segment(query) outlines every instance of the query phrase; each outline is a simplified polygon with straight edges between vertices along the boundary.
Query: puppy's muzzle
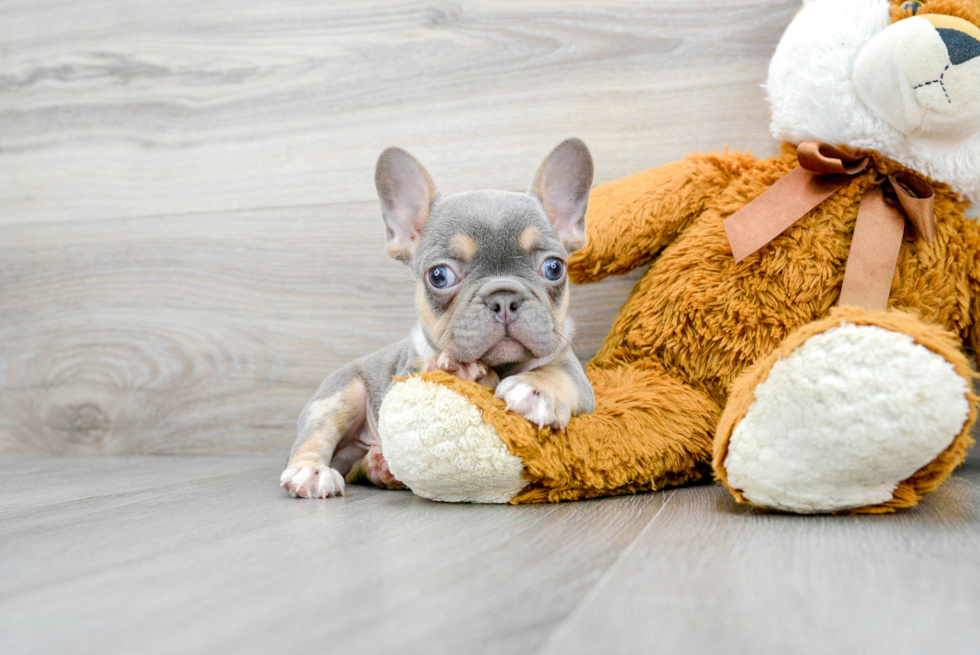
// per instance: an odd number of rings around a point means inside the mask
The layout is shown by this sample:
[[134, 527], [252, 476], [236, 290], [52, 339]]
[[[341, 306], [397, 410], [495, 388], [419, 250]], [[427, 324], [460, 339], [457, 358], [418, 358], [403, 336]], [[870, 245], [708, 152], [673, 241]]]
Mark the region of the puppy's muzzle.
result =
[[508, 326], [515, 318], [524, 300], [523, 296], [518, 293], [509, 291], [499, 291], [486, 298], [485, 303], [494, 314], [496, 320]]
[[525, 290], [516, 283], [508, 280], [496, 280], [484, 286], [477, 297], [490, 309], [497, 321], [507, 326], [516, 320], [526, 299]]

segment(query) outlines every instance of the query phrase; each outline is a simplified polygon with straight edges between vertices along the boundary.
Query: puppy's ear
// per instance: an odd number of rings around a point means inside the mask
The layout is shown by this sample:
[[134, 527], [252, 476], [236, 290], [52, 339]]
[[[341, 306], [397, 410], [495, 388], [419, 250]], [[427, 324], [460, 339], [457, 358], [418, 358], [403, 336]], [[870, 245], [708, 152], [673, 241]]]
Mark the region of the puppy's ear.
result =
[[438, 196], [438, 192], [429, 174], [413, 156], [398, 147], [390, 147], [381, 154], [376, 165], [375, 181], [387, 230], [386, 250], [390, 256], [404, 262], [410, 261], [429, 215], [432, 203]]
[[541, 201], [559, 239], [569, 252], [580, 249], [585, 243], [585, 218], [593, 175], [593, 162], [588, 149], [582, 140], [572, 138], [561, 142], [545, 159], [538, 170], [531, 190]]

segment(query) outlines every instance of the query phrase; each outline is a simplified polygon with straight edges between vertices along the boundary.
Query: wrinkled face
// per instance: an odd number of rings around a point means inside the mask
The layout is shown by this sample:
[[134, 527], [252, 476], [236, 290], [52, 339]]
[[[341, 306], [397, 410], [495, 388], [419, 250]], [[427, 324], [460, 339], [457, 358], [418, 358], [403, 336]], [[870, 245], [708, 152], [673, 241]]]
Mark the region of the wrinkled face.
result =
[[980, 27], [962, 17], [932, 12], [957, 3], [903, 2], [894, 14], [898, 19], [874, 37], [859, 54], [852, 77], [857, 95], [869, 108], [902, 134], [942, 141], [960, 141], [980, 132]]
[[416, 302], [419, 316], [436, 348], [461, 361], [482, 361], [495, 368], [553, 354], [568, 344], [565, 322], [569, 296], [564, 266], [568, 255], [538, 199], [528, 194], [493, 191], [480, 191], [450, 195], [435, 202], [411, 262], [418, 279]]
[[414, 157], [397, 147], [388, 148], [379, 156], [375, 177], [387, 233], [387, 252], [412, 267], [418, 279], [416, 305], [425, 335], [438, 352], [462, 362], [481, 361], [495, 369], [555, 355], [567, 347], [572, 335], [566, 320], [568, 293], [565, 269], [567, 255], [585, 244], [585, 218], [593, 175], [592, 157], [583, 141], [574, 138], [563, 141], [542, 161], [528, 193], [477, 191], [440, 197], [430, 175]]

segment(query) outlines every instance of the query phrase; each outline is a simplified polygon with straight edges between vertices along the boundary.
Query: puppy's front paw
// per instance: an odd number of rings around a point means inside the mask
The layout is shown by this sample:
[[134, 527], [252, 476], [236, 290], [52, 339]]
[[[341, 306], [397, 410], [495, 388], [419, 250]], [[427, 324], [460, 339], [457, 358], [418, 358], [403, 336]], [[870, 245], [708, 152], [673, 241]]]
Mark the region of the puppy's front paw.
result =
[[533, 387], [533, 380], [518, 374], [502, 380], [496, 388], [495, 396], [505, 401], [507, 409], [520, 414], [539, 427], [550, 426], [555, 429], [561, 430], [566, 427], [571, 417], [570, 407], [567, 403], [548, 392]]
[[498, 375], [481, 361], [467, 363], [461, 362], [444, 353], [427, 360], [422, 368], [423, 372], [438, 370], [448, 372], [461, 379], [475, 382], [494, 389], [500, 381]]
[[324, 498], [335, 496], [344, 495], [344, 480], [340, 473], [334, 469], [324, 466], [303, 465], [305, 466], [289, 466], [282, 474], [280, 479], [282, 487], [286, 489], [293, 497], [314, 498]]

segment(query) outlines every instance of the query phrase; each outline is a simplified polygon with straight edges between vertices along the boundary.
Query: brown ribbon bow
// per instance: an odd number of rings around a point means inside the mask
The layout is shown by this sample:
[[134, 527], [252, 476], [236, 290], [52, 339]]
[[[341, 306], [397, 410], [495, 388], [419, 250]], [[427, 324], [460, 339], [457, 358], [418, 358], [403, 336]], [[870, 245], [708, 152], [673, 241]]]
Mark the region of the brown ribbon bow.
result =
[[[846, 266], [839, 305], [852, 305], [881, 310], [886, 307], [908, 218], [916, 237], [931, 243], [935, 237], [934, 196], [932, 187], [927, 180], [911, 173], [886, 176], [866, 192], [861, 202]], [[740, 262], [767, 244], [844, 186], [854, 177], [866, 173], [876, 175], [869, 167], [870, 159], [850, 156], [825, 143], [805, 142], [798, 146], [799, 165], [751, 202], [725, 220], [723, 225], [736, 261]], [[894, 192], [899, 206], [887, 202], [882, 186], [887, 183]]]

